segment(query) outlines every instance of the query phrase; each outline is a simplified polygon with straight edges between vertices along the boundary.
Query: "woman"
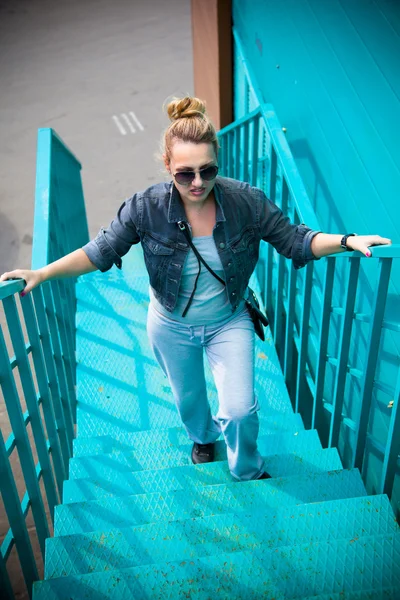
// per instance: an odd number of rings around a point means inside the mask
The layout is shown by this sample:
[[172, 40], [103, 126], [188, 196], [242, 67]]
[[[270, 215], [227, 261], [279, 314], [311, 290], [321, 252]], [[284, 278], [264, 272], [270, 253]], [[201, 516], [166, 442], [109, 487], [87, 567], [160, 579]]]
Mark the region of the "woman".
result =
[[[121, 256], [125, 255], [133, 244], [141, 242], [150, 281], [150, 301], [147, 326], [149, 340], [155, 355], [170, 383], [178, 411], [189, 437], [193, 441], [192, 460], [195, 464], [213, 461], [215, 442], [222, 432], [226, 443], [229, 468], [233, 478], [239, 481], [270, 478], [264, 470], [264, 461], [257, 448], [259, 405], [254, 393], [254, 327], [243, 300], [251, 274], [256, 264], [261, 239], [271, 243], [282, 255], [292, 259], [296, 269], [303, 267], [308, 261], [346, 250], [358, 250], [371, 257], [369, 246], [392, 243], [387, 239], [376, 235], [356, 236], [330, 235], [292, 224], [261, 190], [239, 181], [218, 176], [218, 144], [215, 129], [206, 114], [204, 102], [196, 98], [185, 97], [168, 103], [167, 111], [172, 122], [164, 134], [162, 159], [173, 181], [152, 186], [123, 203], [112, 223], [85, 246], [37, 271], [17, 270], [3, 274], [0, 279], [23, 278], [26, 282], [23, 295], [44, 281], [56, 278], [76, 276], [96, 270], [106, 271], [114, 264], [121, 268]], [[218, 391], [219, 409], [216, 416], [212, 416], [207, 399], [203, 360], [203, 348], [207, 355]], [[224, 286], [201, 264], [188, 243], [185, 228], [190, 231], [189, 238], [212, 270], [224, 281]]]

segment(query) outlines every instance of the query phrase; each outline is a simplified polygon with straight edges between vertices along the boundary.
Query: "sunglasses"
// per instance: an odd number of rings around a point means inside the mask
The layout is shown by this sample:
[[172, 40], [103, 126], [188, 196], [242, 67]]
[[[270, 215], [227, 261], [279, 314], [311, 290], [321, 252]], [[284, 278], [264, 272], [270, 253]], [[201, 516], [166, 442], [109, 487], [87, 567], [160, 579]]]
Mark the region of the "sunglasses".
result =
[[[187, 185], [191, 183], [195, 179], [196, 175], [195, 171], [183, 171], [181, 172], [177, 172], [173, 175], [175, 179], [179, 184], [183, 185]], [[214, 165], [201, 169], [199, 172], [200, 178], [205, 181], [209, 181], [215, 179], [218, 173], [218, 166]]]

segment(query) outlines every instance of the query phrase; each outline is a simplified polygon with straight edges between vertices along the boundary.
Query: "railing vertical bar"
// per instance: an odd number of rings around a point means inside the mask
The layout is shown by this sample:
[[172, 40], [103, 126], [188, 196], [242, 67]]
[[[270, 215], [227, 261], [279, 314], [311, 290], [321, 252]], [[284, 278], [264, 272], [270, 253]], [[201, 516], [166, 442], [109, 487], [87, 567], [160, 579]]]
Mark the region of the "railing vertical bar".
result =
[[76, 406], [75, 387], [75, 380], [74, 373], [76, 370], [75, 347], [74, 341], [75, 327], [75, 315], [72, 315], [70, 320], [68, 313], [68, 307], [63, 300], [60, 289], [61, 280], [53, 281], [53, 294], [56, 310], [56, 317], [58, 317], [60, 338], [68, 385], [72, 425], [75, 421], [74, 415]]
[[[63, 481], [66, 477], [66, 471], [63, 459], [59, 437], [57, 431], [57, 421], [55, 411], [54, 404], [58, 403], [56, 399], [51, 397], [49, 385], [46, 372], [45, 360], [39, 336], [39, 332], [36, 322], [31, 294], [28, 294], [21, 302], [26, 324], [28, 336], [32, 347], [32, 357], [35, 367], [39, 391], [42, 401], [43, 413], [49, 438], [51, 454], [53, 459], [58, 491], [61, 498], [62, 496]], [[49, 334], [42, 328], [43, 333], [47, 340], [49, 347]], [[41, 294], [37, 294], [38, 299], [36, 303], [43, 302]], [[60, 422], [61, 429], [65, 432], [65, 422]], [[49, 362], [54, 366], [53, 359], [49, 357]], [[42, 303], [42, 318], [44, 315], [44, 308]], [[46, 347], [47, 343], [43, 341], [43, 345]], [[60, 401], [58, 398], [59, 405], [61, 409]], [[55, 377], [55, 371], [52, 376]]]
[[244, 124], [240, 124], [239, 145], [239, 166], [238, 179], [242, 181], [244, 181], [244, 166], [246, 159], [246, 158], [244, 154], [244, 143], [245, 129]]
[[45, 304], [54, 356], [58, 380], [60, 388], [62, 405], [66, 428], [69, 455], [72, 456], [72, 441], [74, 437], [73, 421], [71, 409], [72, 403], [69, 397], [68, 377], [66, 370], [66, 365], [63, 359], [58, 327], [52, 292], [49, 283], [44, 283], [42, 286]]
[[0, 382], [11, 426], [16, 439], [16, 445], [24, 478], [31, 502], [33, 515], [41, 550], [44, 558], [45, 546], [45, 539], [50, 535], [44, 506], [40, 490], [39, 483], [37, 479], [35, 466], [31, 450], [16, 386], [11, 368], [9, 362], [6, 346], [2, 329], [0, 325]]
[[0, 552], [0, 588], [2, 596], [2, 600], [15, 600], [15, 599], [10, 579], [7, 571], [5, 559], [4, 561], [2, 554]]
[[58, 503], [58, 501], [52, 469], [45, 439], [45, 435], [37, 401], [37, 397], [30, 365], [27, 355], [24, 338], [14, 296], [10, 296], [3, 300], [4, 309], [14, 350], [18, 363], [18, 367], [23, 391], [31, 422], [32, 431], [36, 446], [38, 457], [43, 473], [43, 480], [51, 516], [52, 522], [54, 517], [54, 508]]
[[366, 364], [361, 386], [360, 399], [360, 415], [356, 435], [356, 441], [354, 457], [354, 467], [361, 469], [365, 447], [372, 399], [372, 390], [380, 344], [382, 325], [385, 309], [390, 277], [392, 262], [391, 258], [379, 259], [378, 276], [372, 307], [372, 314], [366, 350]]
[[268, 197], [274, 204], [276, 200], [276, 194], [277, 172], [277, 156], [273, 145], [271, 141], [270, 148], [270, 164], [268, 180]]
[[267, 244], [266, 276], [266, 280], [265, 287], [266, 288], [264, 301], [270, 326], [272, 332], [275, 318], [273, 307], [273, 292], [272, 288], [273, 260], [273, 256], [274, 250], [271, 244]]
[[75, 383], [75, 379], [74, 375], [76, 371], [76, 366], [74, 362], [75, 352], [75, 342], [76, 334], [75, 321], [76, 305], [75, 296], [72, 291], [71, 286], [75, 286], [72, 280], [58, 280], [60, 297], [62, 305], [65, 309], [63, 312], [65, 316], [64, 323], [65, 323], [66, 333], [72, 358], [72, 364], [73, 386]]
[[236, 179], [240, 179], [240, 161], [241, 139], [241, 134], [242, 128], [238, 127], [234, 130], [235, 134], [235, 165], [234, 178]]
[[245, 102], [244, 106], [245, 114], [249, 112], [250, 112], [250, 86], [247, 77], [245, 78], [244, 87], [244, 98]]
[[[55, 337], [57, 346], [57, 331], [54, 332], [55, 322], [54, 316], [49, 311], [48, 318], [46, 315], [46, 310], [43, 295], [43, 290], [46, 286], [46, 284], [34, 289], [32, 293], [34, 300], [39, 329], [41, 337], [47, 372], [52, 401], [54, 409], [62, 453], [64, 466], [63, 477], [66, 469], [68, 471], [69, 459], [72, 455], [72, 442], [69, 441], [68, 430], [63, 406], [62, 395], [65, 391], [64, 376], [62, 364], [60, 366], [60, 360], [55, 358], [55, 351], [53, 351], [54, 344], [51, 339]], [[51, 294], [49, 289], [47, 292], [49, 302], [51, 302]], [[57, 380], [57, 373], [60, 374], [61, 379]]]
[[[75, 392], [76, 388], [76, 374], [77, 370], [76, 359], [76, 289], [75, 291], [76, 278], [68, 280], [67, 288], [69, 291], [69, 300], [67, 305], [68, 309], [68, 315], [67, 324], [70, 343], [69, 345], [72, 359], [72, 380], [73, 402], [71, 407], [73, 423], [75, 425], [77, 421], [77, 417], [76, 413], [77, 409], [76, 394]], [[59, 280], [62, 281], [67, 281], [67, 280]]]
[[72, 300], [70, 290], [69, 281], [61, 279], [57, 281], [59, 291], [61, 304], [63, 311], [63, 313], [66, 317], [64, 321], [68, 337], [72, 342], [74, 336], [73, 326], [74, 322], [74, 314], [72, 306]]
[[326, 367], [326, 359], [331, 311], [332, 297], [336, 260], [333, 256], [326, 259], [326, 267], [322, 300], [322, 311], [319, 332], [319, 341], [317, 353], [316, 378], [315, 381], [315, 394], [313, 407], [312, 422], [311, 428], [316, 428], [323, 410], [323, 396]]
[[232, 130], [231, 133], [231, 177], [235, 179], [236, 167], [235, 159], [236, 151], [236, 130]]
[[226, 141], [226, 134], [219, 136], [219, 144], [220, 144], [218, 161], [219, 165], [219, 171], [222, 176], [226, 176], [225, 163]]
[[224, 172], [226, 177], [230, 176], [229, 175], [229, 163], [228, 159], [229, 147], [229, 132], [227, 132], [224, 136]]
[[[286, 260], [283, 255], [279, 255], [278, 260], [278, 273], [275, 300], [275, 312], [274, 335], [275, 344], [277, 352], [281, 365], [284, 365], [284, 358], [282, 355], [282, 341], [283, 329], [282, 325], [283, 319], [283, 293], [285, 269], [286, 265]], [[288, 187], [285, 179], [283, 179], [282, 186], [282, 211], [286, 214], [288, 203]]]
[[281, 348], [282, 344], [283, 301], [283, 292], [284, 276], [285, 264], [286, 258], [280, 254], [278, 256], [278, 268], [275, 301], [275, 318], [273, 334], [276, 350], [282, 364]]
[[0, 469], [1, 473], [0, 482], [0, 490], [4, 506], [15, 543], [21, 565], [23, 575], [28, 591], [30, 598], [32, 594], [32, 588], [33, 582], [39, 579], [36, 563], [24, 516], [22, 510], [13, 474], [6, 451], [3, 437], [0, 430]]
[[233, 148], [232, 150], [233, 137], [233, 133], [234, 132], [230, 131], [227, 134], [227, 166], [226, 170], [227, 174], [227, 177], [231, 178], [232, 176]]
[[347, 372], [347, 368], [351, 337], [358, 278], [360, 263], [360, 258], [349, 258], [350, 263], [347, 281], [345, 286], [344, 305], [344, 311], [340, 333], [338, 348], [338, 354], [334, 388], [332, 399], [332, 415], [330, 427], [329, 442], [329, 447], [337, 447], [338, 443], [342, 418], [342, 412]]
[[230, 177], [233, 178], [235, 177], [235, 172], [236, 168], [235, 161], [235, 155], [236, 149], [235, 151], [236, 134], [236, 130], [232, 130], [230, 134], [230, 138], [231, 154], [230, 153], [231, 160], [231, 164]]
[[258, 166], [258, 157], [259, 135], [259, 116], [252, 118], [252, 129], [253, 133], [252, 138], [251, 164], [251, 180], [250, 182], [252, 186], [257, 186]]
[[243, 181], [249, 182], [249, 138], [250, 136], [249, 123], [250, 122], [246, 121], [243, 126]]
[[229, 177], [229, 130], [223, 137], [224, 142], [223, 163], [223, 169], [224, 175], [225, 177]]
[[261, 186], [260, 184], [261, 189], [266, 190], [267, 188], [267, 165], [269, 161], [266, 156], [268, 147], [268, 141], [267, 143], [268, 135], [264, 120], [260, 120], [260, 135], [262, 136], [261, 151], [262, 160], [261, 171], [262, 175], [261, 176]]
[[224, 149], [224, 172], [226, 177], [229, 177], [229, 132], [227, 132], [224, 137], [225, 144]]
[[284, 367], [284, 376], [287, 387], [291, 392], [291, 384], [293, 360], [293, 344], [294, 316], [295, 310], [296, 288], [297, 273], [291, 261], [289, 266], [288, 287], [287, 319], [285, 346]]
[[68, 387], [71, 411], [75, 396], [73, 378], [73, 372], [76, 368], [75, 355], [71, 346], [70, 341], [71, 341], [67, 334], [66, 322], [67, 320], [65, 312], [63, 308], [62, 303], [59, 284], [60, 282], [56, 280], [51, 282], [56, 318], [57, 320], [62, 352], [62, 356], [65, 366], [66, 378], [67, 376]]
[[[76, 314], [77, 310], [76, 289], [76, 278], [72, 279], [74, 280], [70, 280], [70, 284], [69, 286], [70, 290], [70, 294], [71, 300], [70, 299], [72, 316], [71, 319], [72, 339], [73, 345], [73, 354], [74, 358], [75, 366], [73, 370], [73, 378], [74, 390], [77, 384], [76, 351]], [[74, 419], [74, 423], [76, 423], [76, 403], [75, 408], [73, 412]]]
[[[1, 551], [0, 553], [5, 561], [6, 562], [7, 562], [10, 555], [15, 542], [13, 534], [11, 528], [9, 528], [9, 529], [5, 536], [1, 545]], [[25, 519], [26, 515], [22, 507], [22, 502], [21, 505], [21, 509], [24, 517]]]
[[400, 428], [400, 364], [399, 366], [397, 380], [393, 402], [392, 410], [387, 438], [379, 488], [376, 493], [386, 493], [390, 499], [392, 495], [394, 481], [397, 469], [398, 456], [400, 452], [400, 438], [399, 434]]
[[225, 146], [224, 151], [225, 149], [224, 156], [224, 168], [225, 176], [229, 178], [229, 132], [226, 132], [228, 133], [224, 136], [225, 142]]
[[301, 398], [304, 397], [304, 389], [307, 354], [309, 331], [309, 324], [311, 304], [312, 287], [314, 262], [309, 262], [305, 268], [306, 270], [301, 303], [303, 307], [300, 330], [300, 343], [296, 383], [295, 406], [295, 412], [299, 412]]

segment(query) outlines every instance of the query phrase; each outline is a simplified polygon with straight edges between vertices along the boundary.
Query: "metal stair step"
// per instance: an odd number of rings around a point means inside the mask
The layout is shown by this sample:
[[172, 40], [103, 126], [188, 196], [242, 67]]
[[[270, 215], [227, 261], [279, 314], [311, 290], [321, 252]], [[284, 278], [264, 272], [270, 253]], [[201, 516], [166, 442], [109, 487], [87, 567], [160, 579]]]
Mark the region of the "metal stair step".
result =
[[[105, 466], [109, 465], [120, 470], [124, 467], [128, 470], [139, 470], [143, 468], [157, 468], [158, 460], [162, 462], [165, 456], [171, 457], [176, 454], [178, 460], [184, 456], [190, 458], [193, 442], [187, 438], [180, 444], [171, 443], [166, 436], [161, 435], [157, 438], [153, 439], [146, 443], [135, 443], [131, 449], [122, 451], [106, 452], [99, 455], [94, 455], [74, 457], [70, 461], [69, 478], [87, 476], [91, 473], [93, 468], [100, 463]], [[264, 456], [273, 454], [290, 452], [299, 450], [299, 452], [323, 449], [316, 429], [304, 431], [258, 436], [258, 446], [260, 453]], [[227, 452], [225, 440], [221, 439], [215, 443], [215, 461], [227, 460]], [[82, 475], [86, 468], [91, 470], [86, 475]], [[146, 463], [153, 466], [145, 467]], [[168, 461], [169, 466], [174, 466]]]
[[[34, 583], [34, 600], [88, 598], [111, 598], [115, 599], [133, 597], [155, 600], [190, 598], [220, 598], [222, 590], [225, 598], [248, 600], [262, 597], [287, 599], [328, 592], [380, 589], [384, 587], [400, 587], [400, 533], [364, 537], [354, 540], [349, 539], [333, 540], [270, 549], [265, 547], [255, 550], [175, 561], [171, 561], [110, 571], [70, 576]], [[197, 594], [190, 595], [194, 588]]]
[[[186, 430], [182, 427], [173, 427], [130, 432], [124, 431], [117, 431], [111, 427], [108, 435], [88, 437], [79, 437], [79, 429], [78, 436], [73, 443], [74, 456], [77, 457], [87, 455], [91, 455], [109, 453], [115, 451], [128, 451], [139, 446], [143, 447], [149, 444], [163, 444], [177, 446], [188, 443], [188, 436]], [[280, 433], [291, 432], [296, 433], [304, 430], [304, 425], [300, 415], [297, 413], [277, 413], [273, 415], [266, 416], [260, 419], [260, 426], [259, 437]]]
[[380, 495], [338, 500], [306, 505], [280, 508], [273, 512], [262, 510], [251, 513], [228, 513], [208, 517], [155, 523], [106, 532], [101, 531], [51, 538], [46, 541], [46, 556], [45, 579], [74, 574], [130, 567], [170, 560], [187, 559], [216, 554], [220, 551], [231, 552], [254, 549], [264, 546], [271, 548], [309, 543], [324, 540], [346, 538], [354, 540], [364, 536], [395, 533], [400, 530], [395, 520], [393, 510], [386, 495]]
[[[75, 456], [72, 458], [78, 464], [84, 464], [85, 459], [95, 463], [99, 461], [98, 455], [113, 457], [115, 461], [121, 461], [121, 464], [126, 462], [129, 455], [133, 457], [139, 457], [143, 456], [145, 461], [147, 454], [151, 457], [156, 453], [163, 455], [177, 452], [179, 457], [179, 450], [190, 454], [194, 442], [187, 437], [174, 441], [170, 440], [167, 435], [162, 433], [147, 439], [134, 440], [131, 447], [120, 450], [115, 449], [109, 452], [105, 452], [93, 454]], [[317, 430], [313, 430], [302, 430], [295, 432], [282, 432], [265, 435], [259, 435], [258, 440], [258, 445], [261, 453], [266, 455], [279, 452], [290, 451], [295, 447], [309, 447], [309, 449], [322, 449]], [[227, 455], [225, 440], [220, 438], [215, 442], [215, 460], [227, 460]]]
[[336, 593], [322, 594], [315, 596], [310, 596], [304, 597], [300, 600], [400, 600], [400, 588], [386, 587], [377, 591], [372, 589], [368, 590], [345, 592], [341, 591]]
[[[219, 461], [202, 465], [193, 465], [191, 459], [190, 452], [185, 453], [181, 461], [176, 460], [176, 455], [172, 455], [171, 460], [167, 457], [161, 462], [161, 468], [129, 471], [126, 466], [118, 470], [118, 464], [114, 466], [108, 465], [103, 467], [101, 460], [96, 464], [85, 464], [80, 467], [74, 464], [75, 474], [81, 473], [83, 477], [64, 481], [63, 488], [63, 502], [68, 503], [114, 495], [122, 496], [150, 492], [166, 492], [178, 489], [184, 489], [196, 491], [199, 487], [227, 483], [245, 483], [235, 481], [230, 473], [227, 461]], [[321, 450], [314, 450], [297, 454], [284, 454], [265, 456], [265, 469], [273, 478], [301, 475], [306, 475], [311, 472], [335, 471], [343, 468], [341, 461], [336, 448]], [[163, 465], [180, 463], [180, 466], [164, 467]], [[81, 462], [85, 459], [75, 459]], [[84, 476], [92, 473], [91, 477]]]
[[274, 510], [278, 507], [362, 496], [366, 496], [366, 491], [358, 469], [343, 470], [264, 480], [243, 482], [206, 486], [193, 491], [179, 490], [163, 493], [153, 493], [124, 496], [111, 496], [92, 501], [59, 505], [55, 509], [54, 535], [58, 536], [67, 534], [80, 533], [101, 529], [105, 531], [115, 528], [121, 528], [164, 520], [172, 520], [195, 517], [209, 516], [226, 512], [249, 512], [260, 508]]

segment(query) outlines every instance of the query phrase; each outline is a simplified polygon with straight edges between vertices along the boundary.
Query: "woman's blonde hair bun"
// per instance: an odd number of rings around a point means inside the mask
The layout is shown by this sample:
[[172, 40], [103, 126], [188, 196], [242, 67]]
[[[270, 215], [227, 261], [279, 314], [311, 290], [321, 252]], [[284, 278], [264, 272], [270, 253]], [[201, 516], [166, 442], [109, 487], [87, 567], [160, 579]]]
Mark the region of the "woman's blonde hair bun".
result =
[[160, 155], [166, 163], [170, 163], [174, 143], [179, 140], [185, 142], [189, 142], [197, 144], [206, 143], [212, 143], [216, 157], [218, 156], [219, 145], [215, 128], [206, 111], [206, 102], [196, 97], [186, 96], [182, 98], [173, 97], [168, 103], [164, 103], [163, 108], [166, 111], [171, 122], [163, 134], [160, 146]]
[[206, 114], [206, 106], [205, 102], [198, 98], [185, 96], [184, 98], [174, 98], [167, 106], [167, 113], [171, 121], [175, 121], [179, 119], [202, 116]]

